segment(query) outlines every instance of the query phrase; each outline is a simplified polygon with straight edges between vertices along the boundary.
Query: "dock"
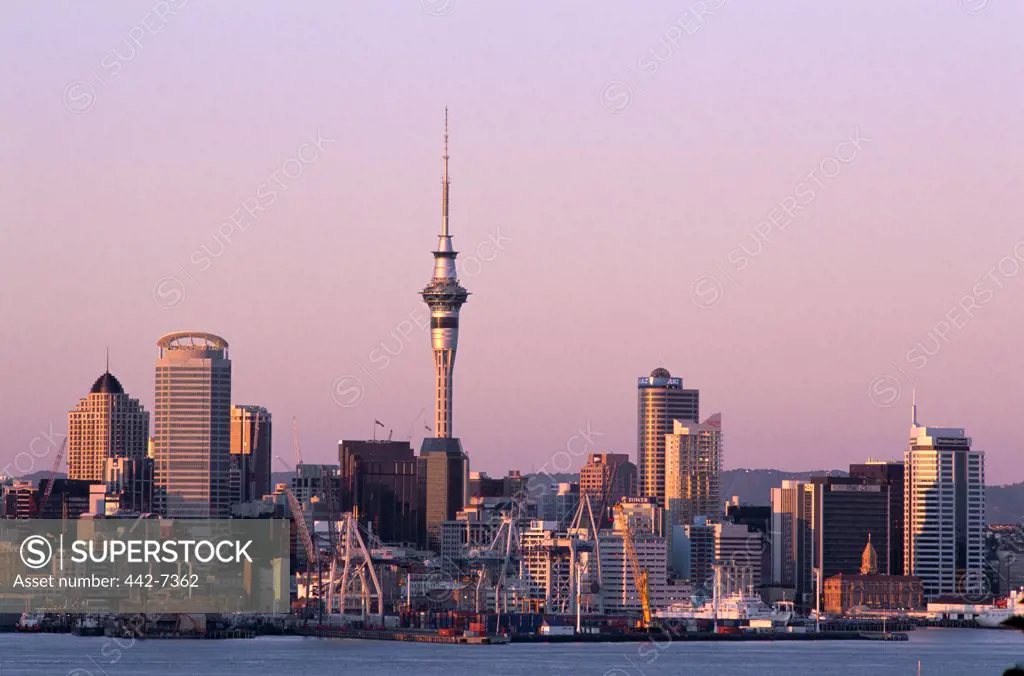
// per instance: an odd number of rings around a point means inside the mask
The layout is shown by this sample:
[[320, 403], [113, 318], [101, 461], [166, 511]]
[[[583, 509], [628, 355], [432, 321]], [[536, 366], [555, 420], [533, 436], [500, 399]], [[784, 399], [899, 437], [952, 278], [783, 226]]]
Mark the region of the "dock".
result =
[[352, 629], [328, 627], [314, 627], [295, 630], [298, 635], [322, 638], [346, 638], [366, 640], [398, 641], [439, 644], [484, 645], [501, 645], [510, 643], [509, 637], [505, 635], [482, 635], [476, 636], [454, 635], [441, 635], [435, 632], [421, 631], [410, 631], [379, 629], [375, 630], [365, 629]]

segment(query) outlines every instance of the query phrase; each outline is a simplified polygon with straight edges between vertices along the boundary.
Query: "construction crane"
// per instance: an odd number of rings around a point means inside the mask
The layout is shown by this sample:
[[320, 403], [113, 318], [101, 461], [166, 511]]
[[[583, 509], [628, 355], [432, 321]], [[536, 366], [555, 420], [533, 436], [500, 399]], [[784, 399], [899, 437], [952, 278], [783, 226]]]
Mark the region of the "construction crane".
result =
[[303, 463], [302, 459], [298, 433], [297, 420], [293, 415], [292, 423], [293, 437], [293, 442], [296, 462], [295, 467], [296, 474], [298, 474]]
[[311, 537], [302, 508], [290, 487], [285, 487], [285, 493], [288, 501], [292, 519], [295, 523], [298, 530], [300, 540], [305, 551], [307, 559], [306, 563], [307, 579], [306, 604], [307, 611], [311, 592], [311, 573], [314, 562], [319, 566], [319, 557]]
[[422, 418], [423, 414], [426, 410], [425, 406], [421, 410], [414, 421], [411, 423], [407, 432], [405, 440], [407, 441], [411, 441], [413, 432], [413, 428], [417, 422], [419, 422]]
[[648, 580], [648, 571], [641, 567], [629, 523], [621, 504], [616, 506], [616, 511], [622, 516], [624, 521], [622, 531], [625, 557], [629, 563], [642, 608], [642, 620], [638, 623], [638, 627], [646, 631], [651, 627], [652, 617], [649, 597]]
[[46, 488], [37, 507], [38, 516], [41, 516], [44, 508], [52, 492], [57, 472], [65, 452], [67, 441], [67, 436], [65, 435], [54, 461]]

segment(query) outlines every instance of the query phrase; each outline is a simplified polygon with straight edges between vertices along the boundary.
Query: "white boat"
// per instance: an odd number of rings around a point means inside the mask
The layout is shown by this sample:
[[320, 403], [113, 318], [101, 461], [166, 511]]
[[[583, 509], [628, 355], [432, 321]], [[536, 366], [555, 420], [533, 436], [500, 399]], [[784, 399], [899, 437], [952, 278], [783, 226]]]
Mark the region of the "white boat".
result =
[[1005, 606], [998, 606], [983, 611], [977, 615], [976, 619], [979, 625], [986, 628], [995, 628], [1000, 626], [1007, 620], [1015, 616], [1024, 616], [1024, 590], [1013, 591], [1005, 601]]
[[[778, 625], [787, 625], [793, 616], [792, 602], [779, 602], [769, 607], [758, 596], [748, 592], [731, 594], [722, 598], [718, 605], [717, 612], [717, 620], [769, 620]], [[656, 613], [657, 617], [668, 619], [703, 619], [716, 620], [714, 603], [710, 602], [700, 606], [684, 603], [673, 603], [663, 610]]]
[[40, 613], [23, 613], [15, 627], [18, 632], [41, 632], [44, 615]]

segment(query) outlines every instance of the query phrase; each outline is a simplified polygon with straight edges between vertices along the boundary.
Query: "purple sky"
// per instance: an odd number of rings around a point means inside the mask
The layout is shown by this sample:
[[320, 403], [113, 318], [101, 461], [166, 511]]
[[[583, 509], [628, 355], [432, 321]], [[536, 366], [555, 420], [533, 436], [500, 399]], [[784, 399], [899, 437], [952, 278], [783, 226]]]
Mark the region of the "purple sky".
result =
[[[3, 377], [0, 389], [0, 463], [11, 463], [51, 426], [66, 428], [66, 414], [103, 370], [104, 346], [111, 346], [111, 371], [151, 410], [157, 337], [179, 328], [216, 332], [231, 342], [235, 402], [267, 405], [275, 417], [275, 453], [292, 460], [290, 418], [297, 415], [306, 460], [337, 461], [336, 440], [369, 437], [376, 417], [417, 445], [432, 414], [432, 366], [420, 292], [430, 275], [438, 229], [443, 107], [451, 108], [452, 227], [471, 299], [462, 312], [453, 422], [476, 468], [493, 473], [580, 464], [586, 443], [571, 438], [589, 425], [594, 449], [636, 453], [636, 378], [661, 364], [702, 392], [704, 414], [723, 411], [727, 467], [834, 468], [870, 457], [901, 457], [908, 433], [911, 386], [916, 382], [922, 423], [964, 427], [987, 457], [989, 483], [1024, 480], [1019, 428], [1024, 245], [1022, 176], [1022, 5], [1002, 0], [882, 3], [812, 1], [776, 3], [438, 0], [360, 3], [168, 3], [14, 3], [0, 22], [2, 201], [0, 236]], [[320, 131], [322, 147], [302, 146]]]

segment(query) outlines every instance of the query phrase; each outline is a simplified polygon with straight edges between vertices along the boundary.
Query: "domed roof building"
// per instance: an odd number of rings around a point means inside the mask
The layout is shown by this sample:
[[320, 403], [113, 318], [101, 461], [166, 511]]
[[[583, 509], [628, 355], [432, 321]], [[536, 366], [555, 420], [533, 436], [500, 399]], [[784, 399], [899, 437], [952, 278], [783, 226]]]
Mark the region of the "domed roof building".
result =
[[67, 462], [69, 479], [99, 483], [106, 482], [105, 471], [108, 459], [119, 458], [143, 458], [147, 455], [149, 435], [149, 415], [138, 400], [129, 396], [118, 379], [107, 368], [94, 382], [88, 393], [68, 415]]

